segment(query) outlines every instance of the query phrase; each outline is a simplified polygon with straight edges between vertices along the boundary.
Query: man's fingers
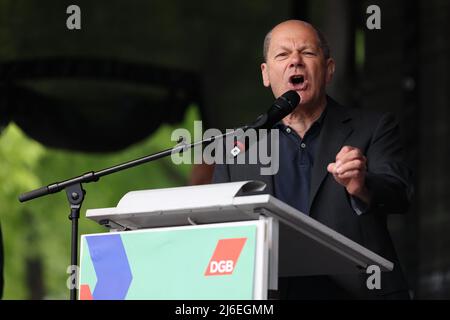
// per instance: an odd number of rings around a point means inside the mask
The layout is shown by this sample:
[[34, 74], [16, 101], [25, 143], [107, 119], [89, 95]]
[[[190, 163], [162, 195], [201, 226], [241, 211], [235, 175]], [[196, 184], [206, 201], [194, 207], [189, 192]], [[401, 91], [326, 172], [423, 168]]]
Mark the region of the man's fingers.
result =
[[354, 148], [350, 146], [343, 146], [340, 150], [336, 156], [336, 160], [343, 158], [347, 153], [351, 152], [351, 151], [356, 148]]
[[335, 180], [340, 184], [347, 188], [351, 185], [351, 188], [360, 188], [360, 185], [364, 183], [364, 177], [367, 170], [367, 160], [361, 150], [357, 148], [349, 146], [343, 146], [336, 156], [336, 162], [328, 164], [327, 168], [328, 172], [332, 173]]
[[347, 162], [355, 159], [362, 158], [364, 157], [360, 150], [358, 149], [354, 149], [345, 153], [339, 153], [336, 157], [336, 162]]
[[327, 171], [333, 174], [335, 173], [335, 169], [336, 165], [335, 163], [330, 163], [329, 165], [328, 163], [327, 170]]
[[357, 170], [365, 170], [366, 168], [366, 166], [365, 159], [362, 159], [358, 158], [354, 160], [353, 160], [337, 165], [335, 168], [336, 173], [339, 174], [345, 173], [346, 171]]
[[339, 179], [343, 179], [358, 178], [361, 174], [361, 170], [349, 170], [342, 173], [337, 175], [337, 176]]
[[343, 146], [336, 156], [336, 162], [344, 162], [359, 158], [364, 156], [360, 149], [353, 147], [347, 146]]
[[343, 146], [340, 151], [340, 152], [345, 153], [347, 153], [355, 149], [354, 147], [346, 145], [347, 146]]

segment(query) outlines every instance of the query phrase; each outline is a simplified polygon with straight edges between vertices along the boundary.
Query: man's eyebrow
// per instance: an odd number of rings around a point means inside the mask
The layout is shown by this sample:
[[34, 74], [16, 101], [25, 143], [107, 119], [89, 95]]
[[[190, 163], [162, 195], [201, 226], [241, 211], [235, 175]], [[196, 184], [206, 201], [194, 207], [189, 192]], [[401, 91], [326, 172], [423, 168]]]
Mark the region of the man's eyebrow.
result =
[[301, 46], [299, 50], [311, 49], [315, 50], [319, 49], [317, 48], [319, 47], [313, 44], [306, 44], [302, 46], [302, 48]]
[[280, 51], [288, 51], [292, 50], [290, 48], [286, 46], [281, 45], [273, 49], [273, 52], [276, 53]]
[[[297, 50], [301, 51], [307, 49], [313, 49], [317, 50], [319, 48], [316, 45], [312, 44], [305, 44], [295, 50]], [[276, 52], [280, 51], [290, 51], [292, 50], [291, 47], [283, 45], [281, 45], [273, 50]]]

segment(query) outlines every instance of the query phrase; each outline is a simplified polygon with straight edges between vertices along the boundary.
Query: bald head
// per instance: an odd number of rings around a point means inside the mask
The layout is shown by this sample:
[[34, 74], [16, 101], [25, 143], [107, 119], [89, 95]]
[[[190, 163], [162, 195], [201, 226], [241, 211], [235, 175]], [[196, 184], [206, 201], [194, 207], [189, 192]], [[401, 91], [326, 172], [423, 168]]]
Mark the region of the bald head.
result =
[[265, 37], [263, 47], [263, 53], [264, 61], [267, 61], [267, 57], [270, 45], [271, 38], [273, 33], [280, 29], [288, 28], [293, 27], [299, 27], [308, 28], [312, 30], [316, 33], [317, 39], [318, 44], [322, 51], [325, 59], [330, 58], [330, 51], [328, 43], [322, 32], [309, 23], [301, 20], [287, 20], [277, 25], [268, 32]]

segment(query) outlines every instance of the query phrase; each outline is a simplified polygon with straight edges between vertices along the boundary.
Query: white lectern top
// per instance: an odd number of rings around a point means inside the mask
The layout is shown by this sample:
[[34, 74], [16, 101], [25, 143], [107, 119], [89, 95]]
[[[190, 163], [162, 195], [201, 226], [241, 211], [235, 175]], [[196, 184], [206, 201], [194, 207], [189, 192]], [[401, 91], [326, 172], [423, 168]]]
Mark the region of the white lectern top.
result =
[[268, 194], [254, 194], [264, 190], [265, 183], [257, 181], [244, 181], [237, 182], [128, 192], [120, 201], [117, 206], [112, 208], [94, 209], [87, 210], [86, 217], [115, 229], [130, 230], [159, 227], [217, 223], [236, 221], [254, 220], [264, 216], [275, 218], [279, 223], [279, 255], [279, 276], [290, 276], [349, 273], [362, 272], [370, 265], [378, 265], [382, 271], [392, 271], [393, 263], [344, 236]]

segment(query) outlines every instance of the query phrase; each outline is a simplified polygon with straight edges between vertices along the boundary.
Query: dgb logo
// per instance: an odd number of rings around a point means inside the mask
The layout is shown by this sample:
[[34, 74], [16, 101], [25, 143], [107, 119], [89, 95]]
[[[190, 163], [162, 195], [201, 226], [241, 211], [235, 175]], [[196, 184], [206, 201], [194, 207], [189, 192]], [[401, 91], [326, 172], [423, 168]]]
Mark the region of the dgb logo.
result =
[[248, 238], [234, 238], [230, 239], [223, 239], [219, 240], [205, 272], [205, 276], [222, 275], [231, 275], [233, 272], [237, 263], [239, 257], [247, 239]]
[[232, 272], [234, 269], [234, 262], [231, 260], [223, 260], [219, 261], [211, 261], [210, 266], [209, 264], [210, 267], [209, 272], [210, 270], [210, 274], [217, 273], [232, 273]]

